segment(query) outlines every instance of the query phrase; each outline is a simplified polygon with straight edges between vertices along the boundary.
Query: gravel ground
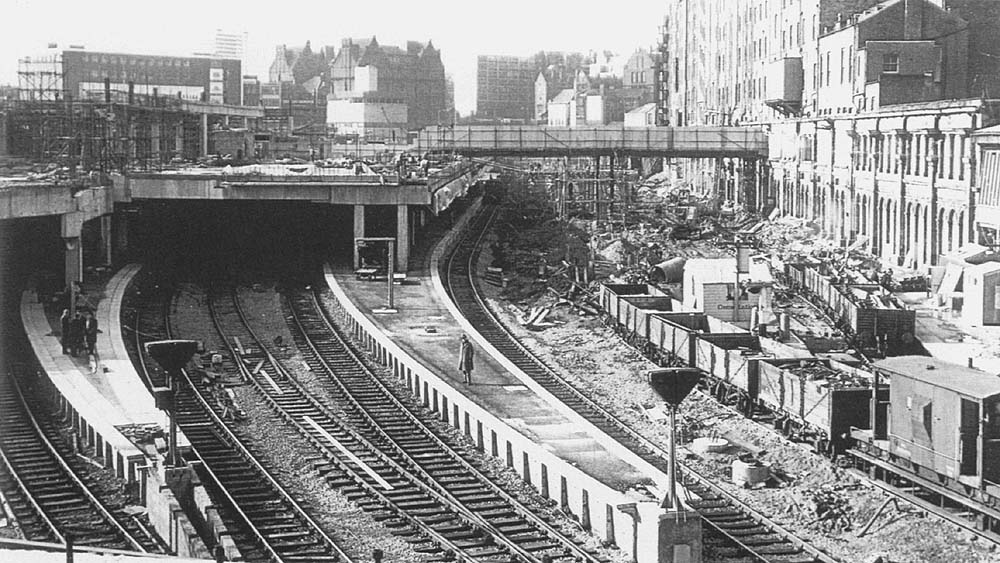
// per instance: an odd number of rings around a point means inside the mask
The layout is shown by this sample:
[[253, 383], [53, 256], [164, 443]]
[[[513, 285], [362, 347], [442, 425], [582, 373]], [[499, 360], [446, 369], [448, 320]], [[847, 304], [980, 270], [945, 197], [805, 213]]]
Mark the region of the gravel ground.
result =
[[[244, 435], [255, 437], [254, 443], [263, 462], [273, 469], [275, 478], [309, 508], [309, 512], [342, 547], [351, 556], [367, 561], [373, 548], [383, 549], [386, 561], [417, 562], [422, 560], [407, 544], [346, 499], [342, 494], [326, 485], [319, 473], [311, 465], [318, 457], [317, 452], [301, 438], [292, 427], [274, 415], [251, 386], [234, 387], [238, 403], [248, 415], [241, 429]], [[208, 348], [219, 348], [223, 345], [212, 327], [203, 289], [188, 284], [180, 286], [171, 318], [177, 337], [203, 340]], [[255, 327], [260, 319], [264, 319], [269, 330], [262, 330], [261, 335], [272, 339], [281, 333], [285, 343], [292, 342], [291, 335], [281, 330], [284, 321], [278, 308], [273, 307], [277, 302], [277, 295], [271, 290], [260, 291], [252, 289], [241, 289], [241, 296], [253, 296], [252, 321]]]
[[[858, 532], [887, 497], [863, 484], [859, 480], [797, 444], [789, 442], [776, 433], [731, 412], [703, 394], [692, 393], [679, 410], [680, 438], [688, 440], [703, 436], [720, 436], [759, 454], [758, 458], [789, 476], [790, 482], [780, 487], [746, 490], [731, 484], [731, 464], [742, 448], [700, 458], [691, 454], [686, 462], [709, 476], [733, 494], [837, 558], [849, 562], [866, 562], [882, 556], [893, 562], [950, 562], [974, 563], [1000, 561], [997, 546], [901, 503], [899, 511], [890, 504], [866, 536], [858, 537]], [[665, 422], [653, 422], [644, 410], [663, 404], [642, 377], [653, 365], [592, 317], [582, 317], [563, 307], [553, 309], [546, 320], [564, 323], [537, 332], [526, 330], [517, 323], [517, 308], [499, 298], [499, 290], [483, 283], [490, 305], [530, 349], [559, 369], [565, 377], [601, 403], [611, 407], [620, 417], [666, 449], [667, 428]], [[847, 517], [835, 523], [817, 520], [813, 497], [821, 492], [844, 508]], [[521, 307], [555, 304], [549, 296]], [[490, 258], [486, 249], [481, 258], [484, 265]]]

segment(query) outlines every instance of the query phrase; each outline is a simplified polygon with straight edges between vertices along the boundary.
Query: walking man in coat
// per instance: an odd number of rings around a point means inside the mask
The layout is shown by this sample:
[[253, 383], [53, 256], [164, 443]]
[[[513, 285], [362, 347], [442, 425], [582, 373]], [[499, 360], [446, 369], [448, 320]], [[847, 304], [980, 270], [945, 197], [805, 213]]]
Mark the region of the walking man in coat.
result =
[[460, 350], [459, 352], [460, 358], [458, 367], [464, 377], [464, 384], [472, 384], [471, 375], [474, 365], [474, 350], [472, 344], [467, 335], [463, 334], [460, 340]]

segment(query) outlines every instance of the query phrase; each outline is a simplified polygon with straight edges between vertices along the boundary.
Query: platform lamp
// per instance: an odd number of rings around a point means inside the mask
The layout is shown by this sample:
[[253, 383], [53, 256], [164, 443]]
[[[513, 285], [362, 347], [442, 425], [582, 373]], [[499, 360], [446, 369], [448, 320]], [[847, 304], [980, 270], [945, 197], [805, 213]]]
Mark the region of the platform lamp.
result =
[[191, 340], [165, 340], [144, 343], [147, 353], [167, 372], [167, 389], [159, 388], [154, 389], [157, 407], [167, 412], [169, 420], [168, 451], [168, 459], [167, 464], [175, 467], [180, 464], [177, 449], [177, 429], [175, 413], [175, 406], [176, 394], [179, 384], [181, 371], [198, 350], [200, 346], [199, 342]]
[[668, 453], [668, 491], [660, 507], [679, 510], [680, 504], [676, 490], [676, 413], [677, 409], [686, 396], [690, 393], [701, 379], [701, 372], [695, 368], [661, 368], [647, 372], [648, 382], [666, 403], [669, 420], [670, 434]]

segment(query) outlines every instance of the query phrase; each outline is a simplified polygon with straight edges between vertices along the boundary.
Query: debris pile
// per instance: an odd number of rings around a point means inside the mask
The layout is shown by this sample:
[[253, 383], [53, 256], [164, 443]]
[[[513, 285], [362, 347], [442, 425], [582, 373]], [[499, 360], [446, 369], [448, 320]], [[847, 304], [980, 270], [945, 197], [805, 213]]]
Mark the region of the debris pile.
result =
[[832, 486], [826, 485], [809, 493], [809, 499], [813, 505], [813, 514], [815, 518], [809, 524], [820, 529], [825, 532], [840, 531], [849, 531], [852, 527], [852, 516], [853, 510], [847, 497], [838, 489]]
[[830, 386], [838, 388], [853, 387], [867, 387], [871, 385], [871, 380], [864, 371], [844, 371], [832, 368], [821, 362], [803, 360], [798, 364], [794, 364], [784, 368], [790, 372], [808, 381], [818, 381]]

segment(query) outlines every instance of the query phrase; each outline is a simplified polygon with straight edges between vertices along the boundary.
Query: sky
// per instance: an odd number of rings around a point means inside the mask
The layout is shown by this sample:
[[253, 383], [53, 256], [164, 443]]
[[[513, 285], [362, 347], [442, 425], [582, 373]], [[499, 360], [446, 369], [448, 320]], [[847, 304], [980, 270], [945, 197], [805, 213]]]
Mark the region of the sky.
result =
[[476, 57], [481, 54], [526, 56], [541, 50], [582, 51], [612, 51], [627, 55], [639, 47], [654, 47], [667, 0], [626, 0], [620, 3], [589, 0], [464, 0], [382, 0], [349, 2], [342, 0], [296, 0], [292, 1], [172, 0], [165, 2], [110, 0], [0, 0], [0, 84], [17, 84], [17, 59], [45, 53], [49, 43], [57, 43], [59, 48], [82, 44], [86, 49], [146, 54], [188, 55], [210, 49], [216, 29], [249, 34], [244, 74], [255, 74], [265, 80], [276, 45], [301, 46], [309, 39], [314, 49], [324, 44], [339, 46], [342, 38], [376, 36], [381, 44], [404, 45], [406, 40], [432, 41], [441, 51], [446, 71], [455, 78], [457, 109], [464, 115], [475, 108]]

